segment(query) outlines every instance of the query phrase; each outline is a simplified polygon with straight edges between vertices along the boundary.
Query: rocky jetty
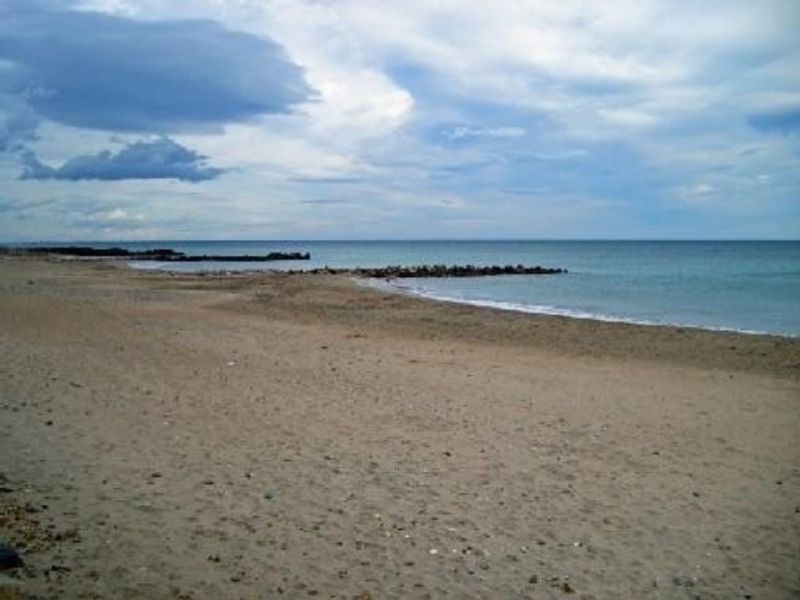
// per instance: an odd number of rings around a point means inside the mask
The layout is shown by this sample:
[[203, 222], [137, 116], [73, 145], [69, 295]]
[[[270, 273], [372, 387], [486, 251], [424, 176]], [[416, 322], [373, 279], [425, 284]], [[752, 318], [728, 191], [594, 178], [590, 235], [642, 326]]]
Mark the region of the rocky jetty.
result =
[[194, 262], [209, 261], [242, 262], [258, 262], [288, 260], [310, 260], [310, 252], [272, 252], [265, 255], [189, 255], [172, 249], [162, 248], [139, 250], [130, 250], [118, 247], [104, 248], [99, 248], [84, 246], [37, 246], [33, 247], [1, 248], [0, 253], [11, 254], [48, 254], [81, 258], [141, 260], [149, 260], [167, 262]]
[[548, 275], [566, 273], [566, 269], [535, 266], [520, 265], [490, 266], [484, 266], [466, 265], [462, 266], [434, 265], [403, 266], [391, 266], [376, 268], [357, 268], [353, 269], [324, 267], [308, 270], [291, 270], [287, 273], [294, 274], [306, 273], [317, 274], [341, 274], [369, 278], [393, 279], [404, 278], [425, 278], [470, 277], [510, 275]]

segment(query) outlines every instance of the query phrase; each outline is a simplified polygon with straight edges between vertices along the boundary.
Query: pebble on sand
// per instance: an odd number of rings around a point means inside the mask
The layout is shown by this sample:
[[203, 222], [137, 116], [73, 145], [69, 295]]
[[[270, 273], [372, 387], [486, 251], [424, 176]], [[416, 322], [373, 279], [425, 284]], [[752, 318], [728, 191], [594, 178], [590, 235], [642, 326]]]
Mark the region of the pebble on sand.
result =
[[14, 548], [7, 544], [0, 542], [0, 571], [4, 571], [16, 568], [23, 567], [24, 563], [20, 556]]

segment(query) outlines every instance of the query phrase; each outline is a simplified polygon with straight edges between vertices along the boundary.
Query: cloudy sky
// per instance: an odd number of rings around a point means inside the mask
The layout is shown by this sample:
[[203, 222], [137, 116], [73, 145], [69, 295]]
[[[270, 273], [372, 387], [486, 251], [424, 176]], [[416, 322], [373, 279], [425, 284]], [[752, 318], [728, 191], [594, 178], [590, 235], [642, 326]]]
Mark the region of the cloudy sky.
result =
[[519, 238], [799, 238], [800, 232], [800, 4], [795, 0], [710, 0], [702, 2], [510, 0], [506, 1], [228, 0], [1, 0], [0, 5], [0, 240]]

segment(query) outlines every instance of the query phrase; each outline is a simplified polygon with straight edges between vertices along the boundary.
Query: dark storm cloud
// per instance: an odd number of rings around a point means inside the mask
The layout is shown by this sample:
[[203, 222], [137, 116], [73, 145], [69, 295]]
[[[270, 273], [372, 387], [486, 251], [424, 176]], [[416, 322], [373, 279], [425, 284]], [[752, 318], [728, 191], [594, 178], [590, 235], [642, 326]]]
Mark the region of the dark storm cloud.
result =
[[205, 129], [227, 123], [243, 121], [260, 114], [289, 112], [293, 106], [314, 96], [300, 68], [287, 59], [281, 47], [271, 40], [230, 30], [211, 20], [143, 21], [97, 13], [54, 9], [42, 3], [12, 2], [0, 11], [0, 59], [11, 66], [0, 71], [0, 90], [22, 99], [40, 116], [71, 126], [116, 131], [169, 132]]
[[22, 153], [22, 157], [25, 168], [21, 179], [36, 180], [95, 180], [110, 181], [132, 179], [174, 179], [191, 182], [210, 180], [222, 174], [225, 170], [204, 165], [205, 157], [166, 138], [160, 138], [149, 142], [142, 141], [129, 144], [116, 154], [106, 151], [97, 154], [80, 156], [71, 159], [58, 168], [50, 167], [41, 163], [37, 157], [29, 150]]

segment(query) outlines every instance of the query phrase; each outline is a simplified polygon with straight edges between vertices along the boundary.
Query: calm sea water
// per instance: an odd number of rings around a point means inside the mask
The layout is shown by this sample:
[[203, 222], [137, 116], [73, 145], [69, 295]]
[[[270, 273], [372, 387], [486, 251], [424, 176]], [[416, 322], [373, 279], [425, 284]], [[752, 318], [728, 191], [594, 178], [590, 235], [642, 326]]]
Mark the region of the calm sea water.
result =
[[403, 280], [397, 286], [411, 294], [507, 309], [589, 318], [657, 324], [669, 324], [800, 336], [800, 242], [764, 242], [512, 241], [262, 242], [160, 242], [115, 244], [131, 248], [169, 247], [195, 254], [252, 254], [273, 251], [309, 250], [313, 260], [281, 263], [195, 263], [181, 264], [135, 263], [139, 268], [167, 268], [183, 271], [218, 269], [306, 268], [321, 266], [344, 267], [427, 264], [524, 264], [568, 268], [569, 274], [553, 276], [517, 276], [453, 279], [425, 279]]

